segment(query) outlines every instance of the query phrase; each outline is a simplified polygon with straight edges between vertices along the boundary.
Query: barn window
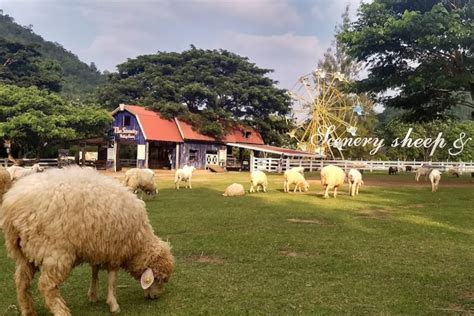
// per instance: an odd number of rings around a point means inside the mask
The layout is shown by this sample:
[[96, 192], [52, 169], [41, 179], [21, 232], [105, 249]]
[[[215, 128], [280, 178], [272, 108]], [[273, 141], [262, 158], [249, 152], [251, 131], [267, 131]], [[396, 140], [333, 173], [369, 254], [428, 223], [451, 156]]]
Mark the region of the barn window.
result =
[[251, 134], [251, 132], [250, 131], [246, 131], [245, 134], [245, 138], [248, 138], [246, 139], [250, 138]]
[[189, 150], [189, 161], [196, 161], [197, 159], [197, 155], [198, 151], [196, 150]]
[[130, 126], [131, 124], [131, 117], [127, 115], [125, 116], [124, 117], [123, 126]]

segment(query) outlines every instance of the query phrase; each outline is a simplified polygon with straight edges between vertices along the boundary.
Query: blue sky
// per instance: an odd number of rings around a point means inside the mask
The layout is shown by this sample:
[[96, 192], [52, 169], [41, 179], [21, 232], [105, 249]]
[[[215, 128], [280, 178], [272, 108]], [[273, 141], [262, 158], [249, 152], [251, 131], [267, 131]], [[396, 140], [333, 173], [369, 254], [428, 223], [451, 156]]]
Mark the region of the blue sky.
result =
[[47, 40], [57, 42], [77, 55], [86, 63], [95, 62], [99, 69], [113, 71], [116, 65], [139, 55], [154, 53], [158, 51], [181, 51], [187, 49], [192, 44], [199, 48], [209, 49], [222, 48], [247, 57], [260, 67], [274, 69], [272, 78], [279, 81], [279, 87], [291, 89], [299, 76], [311, 72], [333, 39], [335, 25], [339, 22], [345, 6], [349, 4], [352, 19], [361, 0], [167, 0], [113, 0], [0, 0], [0, 8], [22, 25], [33, 24], [33, 30]]

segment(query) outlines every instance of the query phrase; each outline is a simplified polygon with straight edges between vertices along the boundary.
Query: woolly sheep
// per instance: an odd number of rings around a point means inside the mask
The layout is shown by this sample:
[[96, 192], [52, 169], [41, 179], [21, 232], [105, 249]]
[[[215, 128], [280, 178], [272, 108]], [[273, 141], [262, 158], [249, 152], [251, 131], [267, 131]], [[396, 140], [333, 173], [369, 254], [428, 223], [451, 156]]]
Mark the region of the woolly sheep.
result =
[[349, 192], [351, 197], [352, 196], [358, 195], [360, 186], [363, 184], [362, 175], [357, 169], [351, 169], [348, 174]]
[[284, 192], [289, 192], [290, 188], [290, 186], [294, 183], [295, 187], [293, 192], [296, 192], [297, 188], [301, 193], [302, 191], [302, 187], [305, 192], [309, 190], [309, 185], [302, 174], [297, 170], [291, 169], [284, 172]]
[[178, 169], [176, 170], [174, 182], [175, 182], [175, 188], [179, 190], [180, 186], [179, 183], [182, 181], [186, 182], [186, 188], [188, 188], [192, 189], [191, 180], [193, 171], [195, 170], [194, 166], [189, 166], [185, 165], [182, 169]]
[[304, 175], [305, 168], [303, 167], [294, 167], [288, 170], [293, 171], [294, 171], [298, 172], [303, 175]]
[[451, 176], [455, 176], [459, 178], [462, 174], [462, 172], [459, 168], [453, 167], [448, 167], [447, 171], [446, 172], [447, 174]]
[[43, 172], [43, 168], [39, 165], [41, 164], [36, 163], [30, 168], [26, 168], [18, 166], [15, 165], [7, 168], [7, 170], [10, 174], [12, 182], [18, 179], [38, 172]]
[[431, 183], [432, 188], [432, 192], [436, 192], [438, 188], [441, 177], [441, 174], [439, 170], [437, 169], [433, 169], [429, 174], [429, 179]]
[[420, 176], [425, 176], [425, 180], [427, 179], [429, 174], [431, 170], [430, 168], [423, 167], [419, 167], [415, 172], [415, 179], [418, 183]]
[[228, 186], [223, 194], [223, 196], [228, 197], [237, 196], [241, 196], [245, 195], [245, 191], [244, 186], [238, 183], [234, 183]]
[[325, 190], [324, 198], [329, 198], [329, 189], [334, 189], [333, 195], [335, 199], [337, 195], [337, 188], [343, 184], [345, 180], [346, 175], [344, 171], [339, 167], [333, 165], [329, 165], [322, 168], [321, 173], [321, 182]]
[[388, 170], [388, 174], [390, 175], [394, 175], [398, 174], [399, 171], [397, 167], [390, 166]]
[[[96, 272], [100, 268], [109, 270], [109, 279], [107, 302], [112, 313], [119, 310], [116, 298], [116, 273], [121, 267], [129, 272], [134, 279], [140, 280], [146, 297], [155, 298], [159, 296], [164, 283], [168, 281], [174, 266], [174, 260], [168, 243], [155, 236], [147, 215], [144, 202], [139, 199], [129, 190], [113, 178], [101, 175], [97, 171], [82, 169], [78, 167], [51, 170], [19, 179], [4, 196], [0, 217], [0, 224], [4, 232], [6, 246], [9, 256], [16, 261], [15, 281], [19, 306], [23, 315], [36, 315], [33, 306], [33, 299], [30, 289], [36, 271], [41, 271], [38, 286], [47, 307], [54, 315], [72, 315], [59, 291], [59, 287], [67, 278], [75, 265], [88, 262]], [[88, 297], [92, 300], [96, 299], [96, 275], [94, 275]]]
[[155, 183], [155, 177], [154, 179], [155, 174], [152, 170], [145, 168], [146, 169], [132, 168], [125, 173], [125, 177], [124, 184], [128, 187], [135, 193], [141, 190], [148, 194], [154, 194], [152, 195], [158, 194], [158, 190]]
[[3, 194], [7, 192], [11, 185], [11, 177], [10, 173], [5, 169], [6, 168], [0, 167], [0, 204]]
[[251, 173], [251, 186], [249, 192], [255, 192], [255, 187], [257, 192], [259, 192], [260, 188], [260, 186], [263, 190], [263, 192], [266, 192], [268, 184], [267, 175], [263, 172], [258, 170]]

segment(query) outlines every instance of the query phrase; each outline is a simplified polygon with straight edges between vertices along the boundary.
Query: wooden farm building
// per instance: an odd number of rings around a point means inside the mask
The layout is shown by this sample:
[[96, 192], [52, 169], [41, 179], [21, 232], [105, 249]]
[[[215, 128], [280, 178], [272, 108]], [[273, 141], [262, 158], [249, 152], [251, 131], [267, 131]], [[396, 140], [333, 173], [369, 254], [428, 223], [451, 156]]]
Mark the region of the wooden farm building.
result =
[[269, 155], [297, 157], [312, 156], [305, 152], [265, 145], [260, 133], [254, 129], [243, 125], [237, 125], [222, 139], [218, 140], [200, 133], [193, 129], [191, 125], [176, 118], [169, 120], [162, 117], [158, 113], [139, 106], [122, 104], [112, 112], [113, 118], [111, 138], [113, 139], [113, 145], [108, 150], [106, 163], [110, 166], [131, 166], [154, 168], [168, 168], [173, 169], [188, 165], [193, 165], [200, 170], [212, 165], [217, 165], [223, 167], [240, 169], [245, 166], [240, 158], [235, 156], [235, 152], [246, 150], [250, 152], [250, 156], [257, 155]]

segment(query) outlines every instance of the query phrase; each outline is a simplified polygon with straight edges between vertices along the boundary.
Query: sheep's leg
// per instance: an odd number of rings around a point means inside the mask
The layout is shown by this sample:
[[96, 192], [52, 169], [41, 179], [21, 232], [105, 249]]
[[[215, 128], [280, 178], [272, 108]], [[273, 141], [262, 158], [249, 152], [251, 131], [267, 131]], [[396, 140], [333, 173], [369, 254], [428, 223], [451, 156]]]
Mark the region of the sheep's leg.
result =
[[356, 186], [356, 190], [355, 194], [358, 195], [359, 193], [360, 184], [357, 184]]
[[288, 192], [288, 184], [286, 180], [284, 182], [284, 192]]
[[191, 179], [190, 177], [188, 181], [189, 183], [189, 188], [192, 189], [192, 186]]
[[295, 184], [294, 191], [293, 191], [295, 194], [298, 188], [298, 184]]
[[251, 181], [251, 186], [249, 190], [250, 193], [253, 193], [254, 191], [253, 183]]
[[351, 182], [349, 180], [349, 192], [350, 196], [353, 196], [352, 189], [353, 186]]
[[117, 270], [109, 270], [108, 273], [108, 286], [107, 301], [106, 301], [109, 306], [109, 308], [110, 312], [115, 313], [119, 312], [120, 308], [117, 302], [116, 295], [117, 275]]
[[334, 192], [333, 195], [335, 199], [337, 196], [337, 188], [339, 187], [334, 187]]
[[97, 300], [97, 283], [98, 279], [99, 267], [95, 265], [93, 265], [91, 266], [92, 270], [92, 275], [90, 287], [88, 293], [89, 301], [92, 302], [96, 302]]
[[266, 190], [266, 186], [263, 186], [263, 192], [266, 193], [267, 191]]
[[325, 191], [324, 198], [329, 198], [329, 187], [327, 184]]
[[41, 269], [41, 274], [38, 285], [40, 291], [44, 297], [45, 301], [45, 304], [54, 316], [71, 316], [70, 311], [60, 293], [59, 289], [59, 285], [66, 280], [72, 269], [74, 260], [68, 257], [64, 254], [59, 254], [54, 258], [47, 258], [43, 261], [43, 265]]
[[16, 261], [15, 282], [16, 286], [17, 296], [18, 303], [20, 307], [22, 316], [37, 316], [36, 312], [34, 311], [32, 294], [31, 293], [31, 281], [33, 280], [35, 272], [35, 267], [24, 258]]

